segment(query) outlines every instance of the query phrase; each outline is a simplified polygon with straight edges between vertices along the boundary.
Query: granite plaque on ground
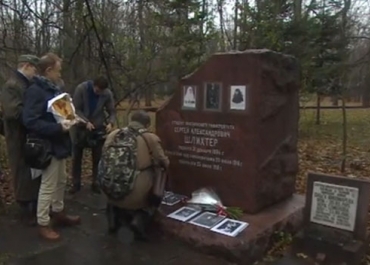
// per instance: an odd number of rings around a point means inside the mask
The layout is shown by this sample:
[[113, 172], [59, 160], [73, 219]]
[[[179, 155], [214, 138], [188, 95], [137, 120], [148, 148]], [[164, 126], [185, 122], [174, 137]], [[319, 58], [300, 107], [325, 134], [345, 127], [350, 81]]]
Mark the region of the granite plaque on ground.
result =
[[297, 252], [306, 252], [314, 257], [319, 256], [321, 257], [323, 264], [341, 264], [339, 262], [346, 262], [351, 265], [358, 264], [363, 256], [366, 252], [368, 244], [367, 226], [368, 220], [368, 207], [370, 200], [370, 182], [364, 180], [313, 173], [309, 173], [306, 197], [305, 220], [305, 228], [297, 237], [294, 244]]
[[249, 50], [244, 52], [226, 53], [215, 54], [196, 71], [182, 79], [173, 97], [158, 110], [156, 117], [156, 132], [160, 137], [171, 163], [169, 171], [171, 191], [189, 196], [197, 189], [210, 186], [214, 188], [225, 205], [239, 207], [249, 213], [253, 213], [293, 195], [298, 168], [297, 141], [299, 111], [298, 94], [300, 83], [300, 74], [298, 62], [294, 57], [266, 50]]
[[345, 230], [352, 231], [354, 230], [357, 211], [359, 188], [338, 185], [317, 181], [313, 183], [311, 210], [310, 217], [311, 222]]

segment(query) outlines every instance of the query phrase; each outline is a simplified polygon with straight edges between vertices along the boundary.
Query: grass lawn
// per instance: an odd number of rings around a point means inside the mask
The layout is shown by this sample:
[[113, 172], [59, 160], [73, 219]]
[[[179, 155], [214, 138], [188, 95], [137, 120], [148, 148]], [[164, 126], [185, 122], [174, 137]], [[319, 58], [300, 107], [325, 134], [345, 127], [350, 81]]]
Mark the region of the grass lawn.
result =
[[[300, 117], [299, 153], [300, 157], [300, 172], [298, 177], [297, 186], [298, 191], [304, 192], [305, 184], [305, 176], [309, 170], [329, 173], [340, 174], [340, 167], [343, 156], [342, 153], [342, 139], [343, 135], [342, 114], [341, 110], [321, 110], [321, 125], [316, 125], [315, 120], [316, 110], [302, 110]], [[370, 159], [369, 155], [370, 139], [370, 109], [347, 109], [347, 121], [348, 141], [346, 171], [344, 175], [361, 178], [370, 178]]]

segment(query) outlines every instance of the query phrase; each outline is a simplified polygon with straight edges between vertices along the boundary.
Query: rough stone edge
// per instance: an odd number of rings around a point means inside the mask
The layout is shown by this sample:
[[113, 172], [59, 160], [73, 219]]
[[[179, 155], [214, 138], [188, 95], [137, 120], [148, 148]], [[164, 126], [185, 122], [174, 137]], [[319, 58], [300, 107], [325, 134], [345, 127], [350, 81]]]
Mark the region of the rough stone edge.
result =
[[[156, 223], [159, 224], [159, 229], [164, 233], [174, 237], [200, 252], [225, 259], [229, 261], [244, 265], [249, 265], [263, 258], [263, 257], [271, 246], [272, 238], [276, 232], [280, 232], [282, 231], [294, 234], [299, 231], [302, 226], [303, 222], [304, 205], [300, 206], [282, 220], [278, 221], [269, 228], [263, 231], [250, 242], [245, 242], [241, 237], [237, 244], [222, 245], [214, 244], [206, 244], [193, 236], [184, 239], [181, 234], [177, 234], [176, 231], [168, 230], [162, 220], [168, 219], [163, 215], [156, 219]], [[174, 220], [167, 220], [171, 222], [178, 222]], [[184, 225], [192, 225], [190, 224], [181, 224]]]
[[211, 55], [198, 67], [192, 72], [180, 78], [180, 81], [182, 81], [190, 78], [191, 77], [209, 62], [213, 57], [220, 56], [239, 55], [254, 54], [258, 55], [263, 54], [277, 54], [282, 55], [286, 57], [294, 58], [295, 57], [291, 55], [278, 52], [268, 49], [246, 49], [248, 50], [240, 51], [218, 52]]

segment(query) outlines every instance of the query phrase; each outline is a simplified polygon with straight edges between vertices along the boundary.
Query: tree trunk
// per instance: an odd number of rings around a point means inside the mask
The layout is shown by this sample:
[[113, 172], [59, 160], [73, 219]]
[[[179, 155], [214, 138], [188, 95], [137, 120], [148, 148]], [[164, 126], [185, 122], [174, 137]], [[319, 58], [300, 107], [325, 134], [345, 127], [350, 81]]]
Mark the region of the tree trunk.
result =
[[342, 127], [343, 131], [342, 146], [342, 159], [341, 168], [341, 172], [344, 173], [346, 168], [347, 147], [347, 136], [348, 138], [347, 131], [347, 124], [346, 105], [346, 101], [344, 97], [342, 97]]
[[225, 42], [225, 35], [224, 26], [223, 9], [223, 4], [224, 0], [218, 0], [217, 3], [218, 11], [219, 15], [220, 29], [220, 45], [221, 51], [226, 51]]
[[[341, 172], [344, 173], [345, 171], [346, 166], [347, 148], [347, 125], [346, 104], [346, 100], [344, 95], [344, 91], [342, 91], [342, 107], [343, 123], [342, 127], [343, 127], [342, 151], [342, 159]], [[347, 16], [351, 6], [351, 0], [345, 0], [344, 2], [344, 6], [342, 10], [342, 24], [341, 39], [344, 43], [346, 41], [347, 21], [348, 17]], [[342, 80], [344, 80], [347, 75], [346, 69], [344, 67], [342, 76], [343, 74]], [[347, 54], [343, 53], [343, 62], [345, 58], [346, 59], [344, 56]], [[350, 86], [348, 81], [347, 89]]]
[[320, 125], [320, 120], [321, 104], [321, 97], [318, 93], [317, 96], [317, 101], [316, 116], [316, 125]]
[[338, 96], [332, 96], [331, 99], [333, 107], [334, 106], [338, 106], [339, 105], [339, 101]]
[[[362, 106], [365, 107], [370, 107], [370, 75], [368, 75], [365, 79], [365, 80], [362, 92]], [[370, 71], [370, 63], [368, 63], [368, 68]]]
[[239, 1], [237, 0], [235, 0], [235, 4], [234, 19], [234, 31], [233, 46], [233, 50], [237, 51], [238, 35], [238, 15], [239, 5]]
[[299, 23], [301, 19], [302, 15], [302, 0], [294, 0], [294, 19], [296, 23]]
[[[145, 39], [144, 35], [145, 33], [144, 14], [144, 0], [139, 0], [137, 1], [138, 7], [138, 20], [139, 26], [138, 24], [139, 31], [139, 35], [140, 39], [139, 44], [139, 50], [141, 54], [144, 52], [145, 44]], [[145, 106], [147, 107], [151, 107], [152, 103], [151, 101], [152, 95], [152, 90], [150, 87], [146, 87], [144, 90], [145, 102]]]

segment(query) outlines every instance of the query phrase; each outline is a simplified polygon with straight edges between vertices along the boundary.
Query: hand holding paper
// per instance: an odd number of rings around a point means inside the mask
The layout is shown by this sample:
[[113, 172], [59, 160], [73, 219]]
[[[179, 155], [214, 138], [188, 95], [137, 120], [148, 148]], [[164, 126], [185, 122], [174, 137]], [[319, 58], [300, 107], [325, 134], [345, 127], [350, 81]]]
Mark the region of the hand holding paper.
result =
[[63, 120], [59, 123], [62, 125], [64, 131], [67, 131], [75, 124], [74, 121], [67, 120]]
[[75, 109], [72, 100], [71, 96], [67, 93], [63, 93], [48, 101], [48, 106], [47, 111], [53, 114], [55, 119], [59, 123], [63, 126], [63, 130], [67, 131], [68, 130], [75, 124], [80, 122], [87, 123], [84, 120], [76, 115]]

